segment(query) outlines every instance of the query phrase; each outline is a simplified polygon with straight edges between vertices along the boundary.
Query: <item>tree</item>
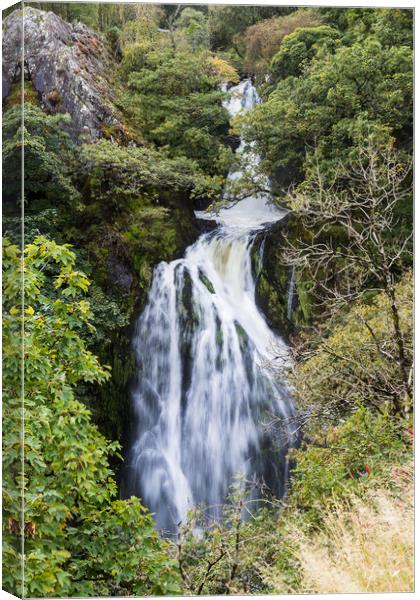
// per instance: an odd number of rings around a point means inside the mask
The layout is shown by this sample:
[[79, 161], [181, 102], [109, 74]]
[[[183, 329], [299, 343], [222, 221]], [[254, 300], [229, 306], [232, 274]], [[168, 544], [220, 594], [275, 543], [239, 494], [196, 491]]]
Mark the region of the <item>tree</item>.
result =
[[243, 33], [248, 27], [261, 20], [270, 18], [276, 15], [286, 14], [294, 10], [293, 8], [287, 8], [256, 6], [242, 6], [239, 11], [237, 7], [226, 5], [213, 6], [209, 5], [209, 24], [211, 35], [211, 48], [216, 51], [232, 48], [242, 57], [244, 53], [244, 45], [241, 39]]
[[264, 157], [260, 164], [265, 172], [275, 177], [280, 185], [285, 186], [305, 178], [310, 160], [316, 147], [321, 168], [324, 174], [333, 179], [340, 163], [346, 163], [355, 156], [360, 142], [372, 135], [385, 146], [393, 140], [409, 151], [412, 139], [412, 51], [406, 46], [383, 48], [376, 39], [368, 39], [362, 44], [339, 47], [334, 54], [324, 52], [315, 57], [300, 77], [289, 77], [280, 81], [265, 103], [258, 106], [244, 118], [246, 140], [256, 140], [257, 151]]
[[160, 147], [165, 147], [170, 156], [183, 156], [195, 161], [210, 175], [223, 174], [229, 169], [231, 151], [221, 143], [228, 133], [229, 115], [221, 103], [224, 95], [217, 85], [224, 80], [214, 69], [214, 61], [208, 53], [185, 51], [175, 51], [170, 49], [165, 52], [150, 52], [147, 56], [144, 68], [129, 75], [129, 91], [122, 102], [132, 120], [147, 140]]
[[171, 41], [166, 32], [159, 31], [159, 24], [163, 16], [163, 12], [158, 6], [150, 5], [130, 5], [137, 8], [136, 18], [129, 19], [123, 23], [120, 30], [118, 30], [118, 40], [122, 55], [122, 60], [120, 70], [125, 80], [131, 72], [140, 70], [146, 65], [148, 53], [152, 51], [158, 52], [162, 52], [171, 47]]
[[129, 265], [130, 272], [138, 276], [134, 284], [147, 291], [152, 276], [153, 266], [162, 260], [171, 260], [176, 249], [185, 244], [185, 237], [189, 240], [191, 235], [185, 222], [185, 211], [191, 210], [197, 199], [206, 200], [220, 195], [222, 188], [222, 177], [208, 177], [195, 162], [184, 157], [169, 158], [164, 150], [159, 151], [150, 147], [122, 147], [110, 141], [102, 140], [98, 143], [83, 145], [80, 150], [79, 163], [74, 175], [83, 193], [83, 205], [80, 210], [67, 213], [67, 235], [73, 243], [86, 249], [95, 265], [95, 281], [108, 285], [108, 257], [117, 257], [125, 265]]
[[317, 27], [321, 25], [322, 20], [317, 10], [310, 9], [299, 9], [283, 16], [275, 16], [270, 19], [264, 19], [246, 29], [244, 36], [244, 41], [246, 49], [245, 60], [245, 68], [262, 79], [266, 76], [269, 70], [271, 60], [277, 53], [284, 38], [300, 28], [306, 28]]
[[201, 48], [209, 48], [210, 42], [210, 37], [207, 17], [204, 13], [191, 7], [185, 7], [181, 12], [176, 22], [176, 26], [183, 32], [192, 48], [194, 49]]
[[[75, 270], [75, 256], [68, 245], [61, 246], [41, 236], [26, 246], [22, 256], [19, 249], [5, 241], [3, 289], [4, 389], [3, 403], [4, 511], [4, 584], [11, 593], [21, 594], [19, 560], [24, 559], [24, 596], [80, 596], [123, 594], [158, 594], [173, 593], [179, 590], [174, 562], [170, 555], [168, 543], [160, 539], [150, 515], [136, 498], [124, 502], [115, 500], [117, 489], [108, 462], [109, 457], [118, 451], [118, 444], [108, 442], [91, 422], [89, 410], [74, 395], [75, 386], [80, 382], [102, 383], [108, 376], [108, 369], [100, 366], [97, 359], [87, 348], [81, 334], [85, 329], [92, 330], [90, 305], [81, 297], [90, 284], [82, 272]], [[24, 513], [20, 514], [22, 490], [24, 494]], [[24, 388], [21, 381], [22, 360], [24, 365]]]
[[316, 26], [312, 25], [311, 27], [300, 27], [290, 34], [285, 36], [280, 46], [280, 50], [276, 53], [271, 62], [271, 73], [275, 82], [290, 76], [297, 77], [301, 75], [305, 68], [321, 49], [325, 50], [332, 53], [339, 44], [341, 36], [339, 32], [335, 29], [326, 25]]
[[53, 11], [61, 17], [69, 22], [76, 21], [80, 21], [91, 28], [99, 28], [100, 22], [100, 9], [98, 5], [82, 3], [64, 2], [42, 2], [40, 6], [39, 5], [40, 10]]
[[[311, 185], [291, 192], [288, 198], [290, 206], [300, 220], [301, 236], [289, 241], [285, 259], [314, 283], [311, 291], [314, 301], [320, 303], [332, 313], [337, 305], [342, 310], [349, 302], [381, 292], [374, 309], [383, 315], [377, 322], [372, 320], [371, 308], [356, 310], [348, 331], [341, 331], [338, 341], [343, 337], [345, 346], [335, 351], [330, 348], [333, 370], [342, 361], [355, 373], [359, 367], [365, 375], [343, 378], [360, 394], [362, 381], [367, 386], [361, 395], [365, 402], [382, 407], [385, 396], [392, 412], [399, 413], [411, 410], [412, 390], [412, 361], [411, 320], [406, 308], [411, 302], [398, 291], [398, 282], [404, 270], [410, 267], [412, 231], [399, 218], [399, 210], [411, 200], [410, 189], [407, 184], [410, 168], [401, 164], [392, 149], [382, 152], [370, 144], [365, 148], [359, 148], [359, 155], [350, 168], [343, 168], [333, 183], [328, 184], [317, 164], [314, 168], [317, 173]], [[366, 359], [352, 355], [351, 330], [358, 331], [364, 330], [365, 343], [354, 346]], [[338, 385], [333, 386], [331, 395], [352, 404], [350, 391], [340, 394]], [[322, 342], [316, 352], [327, 352]], [[375, 365], [381, 365], [381, 371], [375, 372]], [[327, 369], [321, 369], [323, 379]], [[340, 369], [334, 372], [341, 378]]]
[[122, 147], [109, 141], [103, 140], [95, 144], [86, 144], [81, 148], [79, 165], [75, 173], [83, 190], [87, 212], [98, 218], [101, 214], [106, 217], [114, 213], [126, 213], [138, 204], [148, 207], [159, 203], [159, 199], [165, 192], [174, 194], [183, 193], [187, 203], [190, 198], [199, 197], [209, 197], [220, 192], [221, 181], [216, 177], [212, 178], [206, 175], [195, 162], [184, 157], [169, 158], [166, 154], [149, 147]]
[[12, 209], [17, 207], [20, 199], [21, 183], [20, 171], [17, 167], [21, 162], [22, 142], [24, 146], [25, 161], [24, 178], [25, 199], [29, 209], [38, 210], [44, 201], [49, 207], [56, 206], [58, 197], [61, 204], [76, 202], [78, 194], [71, 180], [70, 173], [75, 161], [76, 150], [68, 135], [62, 128], [70, 119], [69, 115], [59, 114], [53, 116], [45, 114], [39, 107], [29, 103], [25, 103], [23, 130], [21, 105], [14, 106], [5, 112], [3, 120], [3, 167], [5, 196], [6, 202], [10, 203]]
[[377, 17], [372, 28], [375, 36], [377, 36], [383, 46], [386, 47], [401, 45], [413, 47], [413, 10], [407, 9], [401, 10], [395, 9], [380, 9], [376, 11]]
[[344, 33], [349, 43], [363, 40], [372, 35], [378, 39], [384, 47], [388, 47], [400, 45], [413, 46], [413, 11], [409, 9], [385, 8], [367, 10], [362, 8], [343, 9], [339, 8], [320, 8], [319, 10], [324, 20]]

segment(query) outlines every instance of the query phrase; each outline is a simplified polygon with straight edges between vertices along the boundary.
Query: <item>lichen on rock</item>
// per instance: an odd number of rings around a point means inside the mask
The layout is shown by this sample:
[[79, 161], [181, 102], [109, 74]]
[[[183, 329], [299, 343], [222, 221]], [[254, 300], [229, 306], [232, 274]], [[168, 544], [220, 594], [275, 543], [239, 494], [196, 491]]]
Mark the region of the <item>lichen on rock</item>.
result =
[[12, 12], [3, 22], [3, 100], [7, 99], [12, 89], [13, 83], [20, 80], [22, 75], [22, 42], [23, 44], [23, 66], [25, 79], [31, 81], [40, 99], [40, 106], [49, 113], [69, 113], [73, 119], [65, 127], [73, 140], [81, 142], [92, 141], [101, 137], [104, 127], [111, 127], [116, 131], [125, 130], [122, 116], [114, 105], [116, 99], [110, 78], [114, 68], [113, 59], [106, 45], [100, 36], [78, 22], [68, 23], [52, 12], [46, 12], [30, 7]]

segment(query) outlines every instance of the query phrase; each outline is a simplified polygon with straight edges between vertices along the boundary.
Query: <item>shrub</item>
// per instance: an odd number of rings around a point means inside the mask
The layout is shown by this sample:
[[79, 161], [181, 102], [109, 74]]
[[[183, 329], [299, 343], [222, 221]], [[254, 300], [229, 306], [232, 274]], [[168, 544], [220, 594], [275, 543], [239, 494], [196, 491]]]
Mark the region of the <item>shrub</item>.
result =
[[295, 465], [292, 470], [292, 483], [287, 505], [299, 510], [299, 518], [311, 528], [320, 524], [326, 511], [330, 510], [336, 500], [347, 496], [352, 493], [363, 496], [367, 484], [372, 480], [379, 484], [385, 484], [390, 464], [401, 464], [411, 456], [412, 451], [407, 422], [393, 419], [387, 414], [376, 415], [361, 407], [341, 424], [313, 435], [311, 440], [302, 447], [291, 454]]
[[[406, 386], [401, 371], [399, 360], [399, 350], [396, 341], [393, 316], [389, 299], [382, 292], [368, 303], [360, 302], [353, 307], [321, 342], [297, 367], [293, 377], [298, 405], [316, 418], [318, 414], [317, 425], [334, 421], [344, 414], [354, 411], [359, 404], [381, 413], [385, 411], [395, 412], [396, 407], [404, 407], [408, 413], [411, 407], [411, 401], [406, 396]], [[402, 336], [408, 365], [412, 363], [413, 347], [412, 276], [409, 272], [396, 287], [396, 304], [398, 308]]]
[[33, 210], [37, 209], [40, 200], [46, 202], [48, 207], [54, 207], [58, 204], [75, 204], [79, 197], [70, 177], [71, 170], [74, 165], [76, 153], [76, 148], [62, 128], [71, 119], [68, 114], [47, 115], [37, 106], [31, 103], [25, 103], [25, 114], [24, 127], [22, 131], [22, 113], [20, 105], [13, 106], [5, 112], [3, 119], [3, 187], [10, 210], [16, 210], [20, 202], [21, 184], [21, 164], [22, 140], [24, 144], [25, 161], [24, 178], [25, 200], [28, 209]]
[[279, 17], [275, 17], [258, 22], [247, 29], [245, 33], [245, 44], [246, 48], [245, 61], [245, 69], [261, 77], [269, 71], [269, 67], [271, 60], [278, 51], [284, 38], [299, 28], [317, 27], [321, 24], [322, 20], [318, 12], [312, 9], [299, 9], [286, 16]]
[[[3, 355], [5, 360], [3, 374], [3, 448], [4, 470], [3, 525], [4, 587], [12, 593], [35, 597], [68, 596], [134, 595], [175, 593], [179, 590], [178, 577], [168, 543], [160, 539], [151, 516], [137, 499], [116, 501], [117, 489], [108, 461], [119, 449], [118, 443], [109, 443], [91, 422], [90, 412], [73, 394], [78, 383], [101, 383], [109, 377], [108, 371], [87, 348], [80, 332], [93, 329], [89, 304], [82, 296], [90, 284], [83, 273], [75, 270], [75, 256], [68, 245], [61, 246], [41, 236], [25, 247], [23, 258], [25, 305], [21, 305], [21, 255], [18, 248], [5, 241], [3, 289]], [[22, 591], [20, 560], [24, 560], [24, 581]], [[22, 419], [24, 415], [24, 453], [22, 457]], [[25, 498], [24, 513], [20, 512], [22, 490]], [[24, 382], [20, 381], [24, 359]], [[24, 556], [20, 555], [24, 538]], [[25, 336], [22, 341], [22, 318]]]

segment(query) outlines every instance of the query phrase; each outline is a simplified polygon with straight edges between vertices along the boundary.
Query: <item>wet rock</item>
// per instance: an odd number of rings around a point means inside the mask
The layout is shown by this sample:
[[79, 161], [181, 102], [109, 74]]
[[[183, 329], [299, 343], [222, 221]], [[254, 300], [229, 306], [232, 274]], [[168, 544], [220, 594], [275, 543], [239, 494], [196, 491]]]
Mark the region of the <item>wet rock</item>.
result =
[[199, 269], [199, 278], [200, 280], [206, 287], [211, 294], [215, 294], [215, 292], [214, 287], [212, 283], [206, 276], [202, 270], [203, 269]]
[[114, 66], [112, 57], [101, 37], [79, 22], [67, 23], [56, 14], [27, 7], [23, 10], [16, 10], [3, 21], [3, 100], [7, 98], [14, 82], [19, 81], [22, 71], [22, 28], [24, 32], [24, 71], [25, 79], [30, 80], [39, 95], [42, 108], [51, 113], [63, 112], [71, 114], [72, 122], [65, 126], [74, 141], [92, 141], [102, 136], [104, 129], [124, 130], [123, 119], [114, 105], [115, 95], [109, 78]]
[[121, 294], [127, 296], [130, 294], [133, 281], [133, 275], [127, 265], [114, 253], [110, 253], [107, 258], [106, 265], [107, 263], [107, 277], [109, 285], [120, 290]]
[[287, 302], [289, 267], [284, 263], [283, 254], [286, 244], [284, 235], [289, 226], [290, 219], [289, 215], [263, 233], [265, 239], [264, 252], [261, 260], [258, 254], [259, 247], [262, 242], [262, 237], [257, 241], [253, 258], [254, 273], [256, 277], [255, 299], [258, 306], [265, 316], [270, 327], [280, 336], [287, 336], [291, 331], [291, 324], [287, 318]]

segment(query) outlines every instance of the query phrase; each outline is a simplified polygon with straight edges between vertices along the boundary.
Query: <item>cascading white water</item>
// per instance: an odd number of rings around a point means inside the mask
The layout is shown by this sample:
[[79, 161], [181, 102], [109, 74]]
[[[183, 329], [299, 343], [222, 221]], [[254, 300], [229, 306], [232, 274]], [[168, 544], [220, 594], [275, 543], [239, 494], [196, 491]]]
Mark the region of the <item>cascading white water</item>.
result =
[[[174, 531], [177, 523], [185, 519], [188, 508], [200, 503], [210, 507], [209, 514], [217, 518], [235, 475], [242, 475], [248, 480], [263, 482], [278, 496], [282, 495], [287, 475], [286, 451], [294, 435], [288, 425], [293, 409], [288, 389], [275, 378], [276, 361], [288, 361], [287, 348], [282, 340], [274, 336], [256, 305], [251, 252], [257, 233], [269, 224], [281, 219], [285, 214], [272, 206], [267, 195], [249, 197], [211, 217], [220, 224], [216, 230], [204, 234], [186, 252], [185, 257], [156, 267], [147, 305], [138, 322], [134, 341], [138, 364], [138, 377], [132, 397], [136, 423], [133, 443], [127, 459], [124, 495], [137, 494], [154, 514], [159, 529]], [[232, 89], [227, 107], [232, 115], [259, 102], [256, 91], [248, 79]], [[274, 416], [282, 419], [285, 427], [273, 429]], [[199, 218], [209, 218], [208, 213], [196, 213]], [[244, 151], [243, 142], [237, 151]]]

